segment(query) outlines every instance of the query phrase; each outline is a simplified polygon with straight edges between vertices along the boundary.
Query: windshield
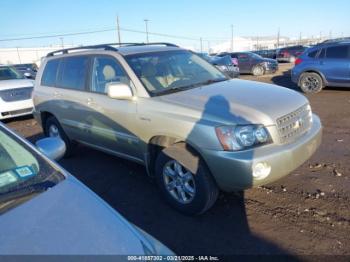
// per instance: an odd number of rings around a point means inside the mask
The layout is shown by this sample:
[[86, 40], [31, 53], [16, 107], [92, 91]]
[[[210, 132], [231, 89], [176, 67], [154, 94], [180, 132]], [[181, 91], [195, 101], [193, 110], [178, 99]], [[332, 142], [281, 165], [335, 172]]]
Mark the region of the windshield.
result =
[[43, 192], [49, 188], [52, 187], [64, 179], [64, 176], [55, 169], [34, 151], [31, 149], [24, 143], [0, 126], [0, 214], [30, 199], [36, 195]]
[[255, 53], [249, 53], [250, 56], [257, 59], [263, 59], [263, 57]]
[[22, 79], [25, 78], [12, 67], [0, 67], [0, 80], [7, 80], [18, 79]]
[[126, 56], [126, 60], [149, 92], [153, 95], [158, 95], [176, 91], [180, 91], [185, 89], [221, 81], [227, 80], [226, 76], [213, 66], [198, 56], [188, 51], [179, 50], [181, 51], [171, 51], [139, 54]]

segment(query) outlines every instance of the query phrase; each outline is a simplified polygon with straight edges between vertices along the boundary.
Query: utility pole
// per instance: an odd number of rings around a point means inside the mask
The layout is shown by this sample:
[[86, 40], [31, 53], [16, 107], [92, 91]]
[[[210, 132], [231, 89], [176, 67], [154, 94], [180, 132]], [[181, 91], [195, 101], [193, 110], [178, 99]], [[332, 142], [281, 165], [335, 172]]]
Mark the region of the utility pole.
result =
[[329, 33], [329, 39], [332, 39], [332, 30], [330, 30]]
[[202, 54], [203, 52], [203, 41], [201, 36], [200, 38], [200, 50]]
[[149, 37], [148, 34], [149, 36], [148, 28], [148, 24], [149, 20], [148, 19], [144, 19], [146, 30], [146, 42], [149, 43]]
[[119, 17], [117, 14], [117, 27], [118, 41], [119, 45], [121, 42], [120, 27], [119, 22]]
[[300, 31], [299, 36], [299, 45], [301, 45], [302, 37], [302, 33]]
[[19, 64], [22, 64], [21, 59], [19, 52], [19, 48], [17, 47], [16, 46], [18, 58], [19, 60]]
[[64, 49], [64, 41], [63, 37], [60, 37], [61, 44], [61, 48]]
[[231, 23], [231, 52], [233, 52], [233, 29], [234, 27]]
[[280, 28], [278, 28], [277, 37], [277, 44], [276, 48], [279, 48], [280, 42]]

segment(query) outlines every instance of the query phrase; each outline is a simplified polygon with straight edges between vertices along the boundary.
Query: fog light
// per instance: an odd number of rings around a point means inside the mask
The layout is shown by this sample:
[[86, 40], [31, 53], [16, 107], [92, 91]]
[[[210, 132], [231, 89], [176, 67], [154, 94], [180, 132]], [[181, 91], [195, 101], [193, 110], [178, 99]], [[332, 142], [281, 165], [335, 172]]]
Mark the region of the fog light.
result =
[[259, 180], [265, 179], [270, 173], [271, 171], [271, 166], [265, 162], [259, 162], [253, 166], [253, 175], [254, 179]]

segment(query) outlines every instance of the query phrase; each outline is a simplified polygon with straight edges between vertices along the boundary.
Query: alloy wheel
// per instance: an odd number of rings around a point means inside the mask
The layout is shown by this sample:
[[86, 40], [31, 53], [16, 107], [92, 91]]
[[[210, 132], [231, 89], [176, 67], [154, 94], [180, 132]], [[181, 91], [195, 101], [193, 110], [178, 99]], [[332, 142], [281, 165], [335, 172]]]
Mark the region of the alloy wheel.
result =
[[163, 178], [166, 189], [171, 196], [181, 204], [187, 204], [191, 202], [194, 198], [196, 193], [195, 181], [192, 173], [184, 167], [176, 160], [171, 160], [166, 163], [163, 169]]

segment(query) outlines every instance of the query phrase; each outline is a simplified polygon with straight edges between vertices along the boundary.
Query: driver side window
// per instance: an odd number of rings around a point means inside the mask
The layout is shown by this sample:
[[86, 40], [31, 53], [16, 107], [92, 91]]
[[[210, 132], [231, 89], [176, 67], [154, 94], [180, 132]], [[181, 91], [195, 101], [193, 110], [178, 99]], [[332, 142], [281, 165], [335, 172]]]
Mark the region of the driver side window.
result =
[[126, 83], [124, 84], [130, 85], [130, 80], [120, 65], [114, 58], [110, 57], [95, 57], [93, 60], [92, 76], [91, 91], [93, 92], [105, 94], [107, 93], [107, 84], [113, 82]]

